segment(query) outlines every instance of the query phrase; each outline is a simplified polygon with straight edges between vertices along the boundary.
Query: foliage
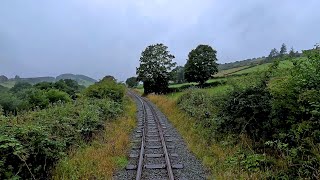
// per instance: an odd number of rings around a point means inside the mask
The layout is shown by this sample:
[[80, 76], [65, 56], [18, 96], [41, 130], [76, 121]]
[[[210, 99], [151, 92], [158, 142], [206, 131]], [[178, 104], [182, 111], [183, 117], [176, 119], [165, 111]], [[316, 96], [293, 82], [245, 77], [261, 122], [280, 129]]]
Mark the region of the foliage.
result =
[[[43, 90], [35, 88], [20, 90], [20, 97], [36, 104], [43, 103], [47, 97], [48, 102], [57, 102], [47, 108], [41, 110], [36, 108], [32, 111], [21, 113], [17, 116], [0, 116], [0, 179], [47, 179], [58, 160], [65, 156], [70, 148], [79, 146], [85, 142], [91, 141], [95, 134], [104, 128], [105, 121], [115, 118], [122, 113], [123, 88], [115, 89], [121, 91], [122, 97], [116, 101], [112, 100], [109, 96], [103, 97], [99, 99], [93, 98], [86, 98], [78, 99], [71, 103], [68, 93], [55, 89]], [[102, 81], [94, 86], [102, 86], [100, 89], [108, 84], [109, 82]], [[14, 102], [12, 96], [10, 102]], [[59, 103], [64, 101], [68, 103]]]
[[130, 137], [132, 130], [136, 125], [136, 110], [135, 103], [129, 99], [125, 99], [125, 113], [118, 118], [114, 121], [108, 121], [104, 124], [105, 128], [104, 132], [99, 133], [94, 139], [90, 145], [86, 145], [75, 151], [68, 156], [60, 160], [55, 169], [53, 175], [53, 179], [88, 179], [92, 178], [99, 179], [111, 179], [115, 171], [126, 166], [128, 161], [126, 156], [127, 154], [127, 150], [130, 145]]
[[58, 102], [63, 103], [70, 102], [72, 98], [74, 101], [78, 95], [75, 94], [80, 93], [83, 87], [79, 85], [76, 81], [70, 80], [61, 80], [55, 83], [45, 82], [39, 83], [33, 86], [30, 84], [22, 81], [17, 83], [13, 88], [9, 90], [5, 88], [1, 88], [0, 92], [0, 106], [1, 104], [6, 115], [11, 113], [16, 114], [19, 112], [40, 108], [40, 109], [47, 108], [49, 104]]
[[[175, 101], [163, 95], [148, 95], [148, 98], [157, 105], [170, 121], [177, 129], [187, 143], [188, 147], [197, 158], [201, 160], [203, 164], [210, 172], [208, 179], [265, 179], [268, 170], [266, 168], [266, 172], [258, 171], [258, 169], [262, 169], [265, 164], [269, 162], [269, 159], [262, 155], [244, 151], [241, 149], [240, 145], [234, 145], [229, 139], [220, 142], [215, 140], [211, 135], [213, 126], [206, 127], [201, 124], [202, 118], [196, 116], [192, 117], [183, 111], [180, 110]], [[191, 93], [195, 91], [187, 91]], [[233, 157], [233, 161], [229, 160]], [[245, 158], [249, 156], [249, 159]], [[213, 118], [214, 114], [211, 115]], [[209, 118], [206, 118], [207, 121]]]
[[131, 77], [127, 79], [126, 82], [127, 86], [131, 88], [136, 87], [137, 87], [139, 82], [138, 82], [136, 77]]
[[[27, 110], [28, 109], [35, 109], [39, 108], [42, 109], [48, 107], [50, 103], [45, 90], [41, 90], [34, 88], [29, 88], [31, 89], [26, 89], [16, 94], [20, 99], [24, 101], [25, 105], [23, 109]], [[54, 103], [53, 101], [52, 103]]]
[[208, 45], [200, 45], [195, 49], [194, 49], [189, 53], [187, 62], [185, 66], [185, 77], [188, 82], [198, 82], [202, 84], [209, 79], [213, 75], [218, 72], [217, 63], [216, 64], [217, 59], [216, 54], [218, 52]]
[[[185, 112], [198, 120], [198, 126], [200, 126], [202, 137], [209, 143], [215, 140], [222, 142], [230, 142], [229, 137], [233, 137], [231, 142], [240, 143], [242, 134], [246, 136], [254, 143], [247, 147], [251, 152], [243, 152], [233, 157], [229, 157], [226, 163], [230, 165], [234, 163], [249, 171], [265, 171], [269, 169], [275, 172], [269, 175], [273, 178], [302, 179], [319, 179], [320, 175], [320, 160], [319, 156], [320, 143], [319, 139], [320, 133], [320, 125], [319, 121], [320, 117], [320, 50], [316, 48], [315, 49], [302, 52], [306, 58], [292, 59], [293, 65], [286, 74], [277, 69], [279, 65], [279, 61], [275, 61], [263, 75], [262, 78], [257, 78], [257, 83], [246, 87], [240, 87], [234, 86], [232, 91], [227, 95], [222, 97], [209, 95], [205, 93], [193, 91], [188, 92], [181, 96], [178, 102], [179, 107]], [[273, 159], [271, 162], [267, 159]]]
[[271, 112], [271, 107], [270, 103], [271, 95], [262, 85], [257, 87], [251, 87], [242, 91], [233, 91], [225, 101], [222, 105], [222, 109], [219, 115], [221, 117], [217, 124], [217, 128], [220, 132], [233, 134], [239, 134], [246, 133], [251, 138], [256, 141], [268, 137], [272, 134], [273, 130], [272, 124], [268, 118]]
[[138, 77], [138, 81], [142, 81], [144, 84], [144, 90], [146, 94], [154, 92], [157, 93], [163, 93], [167, 92], [168, 86], [168, 82], [170, 78], [170, 74], [171, 70], [175, 65], [172, 61], [175, 57], [168, 51], [168, 47], [162, 44], [154, 44], [156, 45], [151, 45], [146, 48], [142, 53], [140, 59], [140, 66], [137, 70]]
[[2, 109], [6, 115], [10, 114], [11, 113], [15, 114], [20, 108], [21, 110], [22, 105], [22, 101], [17, 97], [11, 93], [9, 92], [1, 92], [0, 95], [0, 104], [2, 107]]
[[57, 90], [53, 89], [50, 90], [46, 92], [46, 96], [48, 99], [50, 103], [63, 102], [70, 102], [71, 100], [71, 99], [68, 94], [62, 91]]
[[0, 86], [0, 93], [8, 91], [9, 89], [1, 85]]
[[96, 80], [87, 76], [83, 75], [66, 74], [62, 74], [56, 77], [56, 81], [57, 81], [65, 79], [69, 79], [77, 81], [78, 84], [86, 86], [86, 87], [95, 83], [96, 82], [97, 82]]
[[287, 48], [285, 44], [283, 43], [280, 49], [280, 53], [279, 53], [282, 58], [287, 52]]
[[279, 52], [276, 48], [273, 48], [270, 52], [268, 56], [268, 60], [271, 61], [273, 59], [277, 58], [278, 57], [280, 53]]
[[17, 92], [21, 91], [25, 89], [29, 89], [32, 88], [32, 85], [26, 82], [17, 82], [14, 86], [14, 87], [9, 90], [14, 93], [19, 93]]
[[117, 102], [121, 102], [125, 92], [125, 87], [121, 84], [120, 84], [109, 78], [104, 78], [104, 79], [87, 88], [84, 93], [87, 97], [92, 98], [96, 98], [100, 99], [107, 98], [112, 99], [112, 100]]
[[183, 66], [178, 66], [174, 68], [171, 73], [171, 78], [169, 79], [175, 83], [183, 83], [185, 82], [184, 71], [185, 71]]

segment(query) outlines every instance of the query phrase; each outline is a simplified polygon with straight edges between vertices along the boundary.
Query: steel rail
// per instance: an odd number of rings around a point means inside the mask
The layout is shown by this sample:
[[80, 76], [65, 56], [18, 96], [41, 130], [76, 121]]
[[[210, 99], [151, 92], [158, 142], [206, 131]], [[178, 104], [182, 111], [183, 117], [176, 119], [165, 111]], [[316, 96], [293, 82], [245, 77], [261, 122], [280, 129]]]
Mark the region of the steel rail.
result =
[[127, 91], [129, 92], [138, 99], [141, 103], [143, 111], [143, 122], [142, 136], [140, 152], [138, 165], [137, 168], [136, 180], [141, 180], [143, 167], [144, 156], [145, 146], [145, 132], [146, 125], [145, 127], [147, 115], [145, 105], [142, 99], [134, 93]]
[[141, 180], [143, 167], [144, 153], [145, 144], [146, 136], [145, 138], [146, 126], [146, 117], [147, 119], [146, 105], [148, 105], [156, 122], [158, 130], [159, 135], [161, 140], [162, 148], [163, 146], [164, 155], [166, 163], [166, 167], [169, 178], [169, 180], [174, 180], [174, 177], [170, 160], [169, 155], [164, 137], [163, 129], [161, 126], [159, 118], [154, 108], [148, 101], [141, 97], [129, 91], [131, 95], [132, 94], [134, 96], [141, 102], [143, 110], [143, 115], [144, 117], [143, 122], [142, 139], [141, 144], [140, 155], [139, 160], [137, 173], [136, 178], [136, 180]]
[[155, 119], [156, 120], [159, 131], [159, 133], [161, 141], [162, 144], [165, 157], [166, 165], [167, 170], [168, 174], [170, 180], [174, 180], [174, 177], [170, 160], [169, 155], [166, 144], [164, 137], [163, 128], [161, 126], [159, 118], [155, 110], [151, 104], [148, 101], [144, 100], [149, 106]]

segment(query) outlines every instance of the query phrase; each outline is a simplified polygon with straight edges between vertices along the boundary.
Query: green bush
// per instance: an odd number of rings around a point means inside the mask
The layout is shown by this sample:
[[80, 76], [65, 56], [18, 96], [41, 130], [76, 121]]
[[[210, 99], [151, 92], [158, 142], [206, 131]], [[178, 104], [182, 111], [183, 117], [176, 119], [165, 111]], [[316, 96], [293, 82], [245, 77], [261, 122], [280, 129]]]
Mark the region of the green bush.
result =
[[84, 93], [85, 95], [86, 96], [90, 98], [96, 98], [100, 99], [105, 98], [109, 98], [117, 102], [121, 102], [125, 92], [125, 88], [124, 85], [118, 83], [111, 79], [106, 78], [95, 84], [90, 86], [86, 89]]
[[0, 105], [2, 106], [3, 110], [6, 115], [11, 113], [15, 114], [17, 111], [23, 107], [23, 101], [22, 101], [17, 97], [13, 94], [9, 92], [3, 92], [1, 93], [0, 94]]
[[104, 121], [117, 117], [122, 111], [122, 104], [117, 103], [107, 99], [82, 99], [72, 103], [51, 105], [49, 108], [32, 112], [28, 112], [18, 117], [0, 117], [0, 155], [0, 179], [4, 179], [18, 177], [25, 179], [33, 178], [40, 179], [48, 178], [53, 166], [58, 160], [66, 155], [68, 149], [73, 146], [78, 146], [85, 142], [90, 141], [95, 133], [104, 128]]
[[[94, 96], [79, 98], [72, 102], [67, 92], [56, 89], [57, 86], [52, 88], [50, 84], [39, 84], [34, 88], [23, 88], [16, 92], [17, 97], [11, 93], [0, 94], [0, 175], [0, 179], [48, 179], [52, 169], [59, 159], [65, 157], [70, 148], [76, 148], [91, 140], [94, 135], [104, 128], [104, 123], [109, 120], [115, 118], [122, 113], [123, 109], [122, 101], [124, 94], [124, 87], [114, 82], [113, 83], [105, 80], [94, 85], [91, 89], [98, 89], [97, 93], [101, 95], [99, 99]], [[27, 103], [25, 109], [33, 109], [33, 111], [20, 112], [17, 116], [2, 116], [2, 105], [5, 111], [7, 109], [17, 110], [18, 104]], [[70, 84], [67, 86], [72, 86], [72, 82], [62, 81], [57, 85]]]
[[243, 133], [249, 135], [249, 137], [255, 141], [268, 138], [273, 134], [274, 128], [270, 119], [271, 109], [271, 95], [264, 86], [259, 86], [257, 87], [249, 88], [242, 91], [235, 91], [231, 93], [226, 100], [222, 105], [222, 108], [219, 114], [219, 122], [217, 123], [218, 127], [217, 128], [220, 133], [228, 133], [238, 135]]
[[52, 89], [45, 93], [45, 94], [48, 99], [50, 103], [63, 102], [70, 102], [71, 100], [71, 99], [67, 93], [57, 90], [53, 89]]
[[[275, 61], [268, 71], [265, 72], [262, 77], [258, 78], [248, 86], [237, 85], [233, 87], [233, 91], [228, 94], [228, 96], [219, 98], [207, 95], [200, 92], [189, 92], [184, 95], [177, 101], [180, 108], [192, 116], [198, 119], [201, 132], [208, 142], [213, 138], [220, 141], [222, 137], [233, 135], [235, 140], [240, 140], [240, 134], [246, 135], [254, 142], [250, 149], [255, 153], [246, 153], [237, 157], [231, 158], [229, 164], [236, 159], [235, 163], [240, 163], [241, 166], [250, 171], [259, 169], [272, 168], [276, 173], [273, 174], [273, 178], [295, 179], [320, 179], [320, 173], [320, 106], [320, 48], [302, 52], [306, 58], [298, 59], [293, 62], [293, 66], [288, 73], [279, 72], [277, 69], [279, 63]], [[266, 163], [260, 154], [265, 154], [270, 157], [278, 158], [281, 165], [277, 165], [275, 161]], [[215, 113], [216, 116], [209, 117], [205, 115], [206, 112]]]
[[49, 103], [50, 103], [46, 95], [46, 91], [33, 88], [29, 88], [31, 89], [26, 89], [21, 91], [17, 93], [17, 95], [20, 99], [24, 101], [24, 108], [22, 109], [34, 109], [38, 108], [42, 109], [48, 107]]
[[11, 88], [10, 91], [14, 93], [17, 93], [22, 90], [32, 88], [32, 85], [26, 82], [18, 82], [14, 85], [15, 86]]

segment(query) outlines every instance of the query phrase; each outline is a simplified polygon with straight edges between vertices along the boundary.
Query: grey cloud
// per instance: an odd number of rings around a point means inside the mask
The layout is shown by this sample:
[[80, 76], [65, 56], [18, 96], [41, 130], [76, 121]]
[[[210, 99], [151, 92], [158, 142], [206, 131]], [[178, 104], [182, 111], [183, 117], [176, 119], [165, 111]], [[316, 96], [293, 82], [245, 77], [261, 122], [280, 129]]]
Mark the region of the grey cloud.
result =
[[187, 0], [179, 0], [175, 1], [163, 0], [152, 1], [146, 0], [52, 0], [45, 1], [31, 0], [2, 0], [0, 4], [0, 74], [28, 76], [37, 76], [56, 75], [67, 72], [88, 75], [98, 79], [107, 74], [111, 74], [122, 80], [135, 74], [135, 68], [138, 64], [140, 53], [147, 45], [160, 42], [165, 43], [176, 57], [178, 64], [185, 64], [188, 52], [200, 43], [212, 45], [217, 50], [220, 63], [267, 55], [271, 48], [280, 46], [282, 42], [299, 50], [313, 47], [315, 43], [319, 42], [320, 16], [317, 12], [320, 2], [316, 0], [300, 1], [296, 0], [292, 1], [287, 0], [281, 1], [272, 0], [268, 1], [256, 0], [241, 1], [227, 0], [201, 0], [197, 1]]

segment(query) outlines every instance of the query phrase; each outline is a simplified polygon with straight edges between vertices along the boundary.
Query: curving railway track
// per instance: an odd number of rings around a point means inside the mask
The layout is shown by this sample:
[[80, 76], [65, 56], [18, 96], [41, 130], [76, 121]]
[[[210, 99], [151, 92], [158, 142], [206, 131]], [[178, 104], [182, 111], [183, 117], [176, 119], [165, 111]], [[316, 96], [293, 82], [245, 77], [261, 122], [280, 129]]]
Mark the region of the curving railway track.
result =
[[130, 164], [126, 168], [127, 171], [136, 171], [135, 178], [136, 180], [145, 179], [168, 179], [172, 180], [175, 179], [173, 169], [182, 169], [183, 165], [180, 163], [175, 163], [174, 160], [179, 154], [174, 153], [175, 146], [169, 146], [168, 143], [175, 141], [171, 137], [166, 130], [167, 128], [165, 123], [158, 115], [154, 108], [149, 101], [139, 96], [132, 92], [128, 93], [140, 103], [140, 111], [142, 111], [141, 115], [138, 120], [138, 128], [135, 132], [133, 142], [133, 153], [130, 154]]

